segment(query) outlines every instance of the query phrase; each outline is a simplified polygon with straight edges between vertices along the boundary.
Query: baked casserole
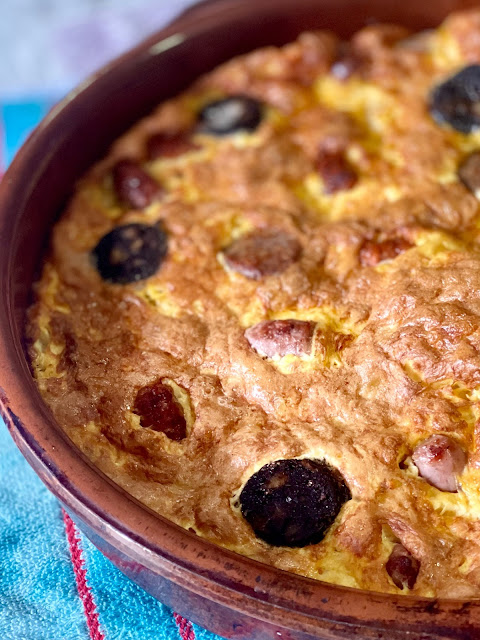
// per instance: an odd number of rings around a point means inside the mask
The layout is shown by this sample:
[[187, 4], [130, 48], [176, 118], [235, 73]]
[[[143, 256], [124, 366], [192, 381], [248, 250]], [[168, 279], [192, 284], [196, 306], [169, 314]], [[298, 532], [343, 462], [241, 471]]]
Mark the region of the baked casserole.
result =
[[32, 369], [42, 394], [61, 427], [98, 468], [151, 509], [212, 542], [277, 567], [320, 580], [369, 590], [425, 596], [467, 598], [480, 596], [480, 62], [480, 10], [452, 14], [438, 29], [413, 35], [397, 25], [370, 25], [346, 43], [327, 32], [305, 33], [287, 47], [262, 49], [228, 62], [197, 81], [191, 89], [162, 105], [114, 144], [109, 154], [82, 179], [54, 230], [28, 319], [27, 333]]

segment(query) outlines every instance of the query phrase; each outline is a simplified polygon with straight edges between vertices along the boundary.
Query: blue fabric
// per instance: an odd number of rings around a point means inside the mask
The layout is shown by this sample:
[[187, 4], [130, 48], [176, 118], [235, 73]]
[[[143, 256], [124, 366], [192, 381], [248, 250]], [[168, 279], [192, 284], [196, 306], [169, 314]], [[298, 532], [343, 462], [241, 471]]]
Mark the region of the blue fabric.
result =
[[82, 605], [77, 593], [73, 570], [65, 537], [60, 508], [56, 500], [41, 483], [16, 448], [4, 425], [0, 419], [0, 639], [5, 640], [47, 640], [55, 638], [69, 640], [86, 640], [88, 636]]
[[3, 147], [1, 157], [5, 166], [11, 162], [16, 151], [39, 121], [44, 117], [54, 102], [49, 99], [43, 99], [1, 105], [0, 115], [3, 125], [4, 134], [3, 137]]
[[[21, 455], [0, 418], [0, 640], [91, 640], [82, 603], [78, 593], [60, 505], [39, 480]], [[101, 632], [106, 640], [181, 640], [172, 612], [128, 579], [82, 535], [80, 544], [85, 562], [87, 583], [90, 587], [98, 615]], [[0, 105], [0, 131], [4, 137], [0, 142], [0, 150], [4, 159], [10, 160], [16, 149], [54, 101], [44, 100], [18, 104]], [[194, 626], [197, 640], [222, 640], [218, 636]], [[6, 164], [0, 155], [0, 170]]]
[[[82, 535], [82, 543], [89, 585], [94, 595], [101, 626], [107, 640], [113, 639], [118, 640], [180, 640], [180, 636], [171, 611], [153, 598], [127, 578]], [[213, 640], [216, 636], [206, 631], [208, 640]]]

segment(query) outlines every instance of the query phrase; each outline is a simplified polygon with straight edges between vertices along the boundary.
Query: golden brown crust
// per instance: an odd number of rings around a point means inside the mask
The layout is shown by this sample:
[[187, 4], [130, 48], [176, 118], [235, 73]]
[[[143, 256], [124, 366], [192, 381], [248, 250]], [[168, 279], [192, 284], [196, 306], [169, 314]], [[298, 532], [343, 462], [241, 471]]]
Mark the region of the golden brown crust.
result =
[[[167, 103], [116, 142], [109, 155], [84, 177], [52, 235], [52, 246], [27, 324], [33, 368], [42, 392], [61, 426], [98, 466], [148, 506], [217, 543], [279, 567], [316, 578], [368, 589], [399, 592], [385, 568], [395, 544], [401, 544], [421, 567], [411, 592], [419, 595], [471, 597], [480, 595], [478, 420], [480, 416], [480, 264], [478, 199], [457, 177], [457, 167], [480, 143], [480, 134], [463, 135], [436, 123], [428, 113], [429, 89], [469, 62], [480, 62], [480, 13], [452, 15], [437, 31], [412, 40], [404, 30], [393, 26], [370, 26], [355, 36], [347, 53], [332, 34], [310, 33], [282, 49], [268, 48], [231, 61], [198, 81], [190, 91]], [[269, 461], [298, 457], [322, 458], [341, 471], [352, 494], [324, 541], [301, 550], [273, 547], [256, 538], [234, 503], [247, 478]], [[161, 222], [169, 237], [168, 255], [156, 275], [137, 283], [117, 285], [102, 281], [89, 255], [101, 238], [119, 224]], [[196, 114], [210, 100], [232, 94], [248, 94], [264, 102], [264, 118], [257, 131], [219, 138], [194, 133]], [[417, 444], [434, 434], [447, 434], [470, 455], [457, 493], [444, 494], [419, 476], [411, 457]], [[186, 437], [175, 442], [162, 433], [142, 426], [134, 410], [139, 390], [159, 383], [168, 384], [185, 413]], [[312, 347], [269, 358], [250, 344], [248, 328], [275, 319], [305, 321]], [[124, 157], [135, 161], [163, 187], [163, 195], [144, 209], [131, 209], [115, 195], [111, 170]], [[274, 229], [293, 251], [282, 252], [281, 268], [250, 271], [237, 265], [250, 260], [253, 243], [244, 239], [267, 236]], [[347, 78], [337, 78], [328, 70], [346, 54], [355, 59]], [[324, 178], [348, 169], [352, 174], [331, 191]], [[318, 168], [330, 158], [336, 164], [330, 172]], [[234, 262], [227, 249], [241, 243]], [[150, 138], [161, 134], [154, 154]]]

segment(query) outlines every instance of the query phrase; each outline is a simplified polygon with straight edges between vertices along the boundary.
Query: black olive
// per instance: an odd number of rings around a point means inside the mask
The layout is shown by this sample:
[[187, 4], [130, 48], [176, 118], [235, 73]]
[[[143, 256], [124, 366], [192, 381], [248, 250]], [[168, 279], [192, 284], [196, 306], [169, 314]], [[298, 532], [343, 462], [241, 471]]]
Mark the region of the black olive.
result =
[[91, 255], [94, 264], [103, 279], [116, 284], [125, 284], [145, 279], [156, 273], [167, 253], [168, 243], [167, 234], [160, 225], [151, 226], [138, 223], [133, 223], [115, 228], [104, 236], [92, 251]]
[[270, 544], [277, 546], [300, 547], [320, 542], [336, 518], [343, 504], [352, 497], [341, 474], [322, 460], [302, 459], [286, 459], [266, 464], [247, 481], [240, 495], [241, 512], [258, 537]]
[[211, 102], [203, 107], [199, 115], [199, 130], [204, 133], [212, 134], [218, 136], [226, 135], [240, 131], [254, 131], [260, 123], [262, 118], [262, 105], [256, 100], [247, 96], [236, 95]]
[[433, 118], [440, 124], [446, 124], [463, 133], [470, 133], [480, 126], [480, 65], [475, 64], [466, 67], [443, 83], [435, 87], [432, 91], [430, 99], [430, 112]]

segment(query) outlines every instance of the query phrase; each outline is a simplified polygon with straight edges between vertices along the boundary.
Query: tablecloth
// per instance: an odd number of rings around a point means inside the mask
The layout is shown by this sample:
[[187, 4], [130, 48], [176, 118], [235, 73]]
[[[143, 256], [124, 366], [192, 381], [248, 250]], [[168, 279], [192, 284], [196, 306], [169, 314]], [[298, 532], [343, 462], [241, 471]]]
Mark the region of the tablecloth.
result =
[[[201, 629], [165, 607], [124, 576], [82, 534], [60, 505], [39, 480], [16, 448], [4, 424], [0, 422], [0, 640], [221, 640], [218, 636]], [[55, 98], [45, 98], [2, 103], [0, 98], [0, 169], [5, 168], [28, 133], [49, 109]]]

